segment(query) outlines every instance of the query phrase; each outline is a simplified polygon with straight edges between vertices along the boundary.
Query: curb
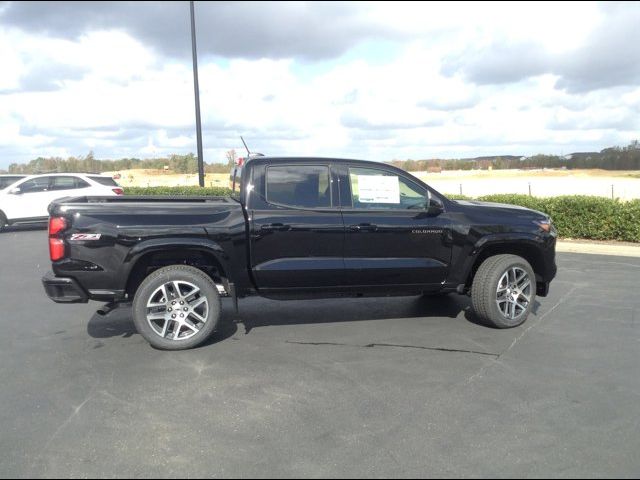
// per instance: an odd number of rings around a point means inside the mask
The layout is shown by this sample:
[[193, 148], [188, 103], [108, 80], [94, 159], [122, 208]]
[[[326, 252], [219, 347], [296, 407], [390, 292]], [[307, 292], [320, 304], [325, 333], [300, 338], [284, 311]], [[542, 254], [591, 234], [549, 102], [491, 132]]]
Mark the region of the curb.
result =
[[558, 240], [556, 244], [556, 252], [567, 253], [575, 253], [620, 256], [633, 257], [640, 257], [640, 246], [625, 244], [621, 245], [613, 243], [592, 243], [562, 240]]

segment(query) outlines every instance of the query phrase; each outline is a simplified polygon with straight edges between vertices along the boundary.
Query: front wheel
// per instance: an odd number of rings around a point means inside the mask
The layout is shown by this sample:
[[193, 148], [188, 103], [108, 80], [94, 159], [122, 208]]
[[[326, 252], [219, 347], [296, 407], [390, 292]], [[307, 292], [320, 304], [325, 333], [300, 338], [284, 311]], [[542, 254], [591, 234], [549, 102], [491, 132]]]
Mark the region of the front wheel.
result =
[[532, 308], [535, 299], [536, 287], [535, 273], [529, 263], [524, 258], [514, 255], [506, 254], [489, 257], [482, 263], [474, 278], [471, 293], [473, 309], [479, 318], [498, 328], [509, 328], [518, 326], [525, 322]]
[[135, 295], [133, 305], [133, 318], [137, 331], [154, 347], [167, 350], [180, 350], [192, 348], [206, 341], [214, 331], [219, 321], [221, 311], [220, 298], [216, 286], [210, 277], [196, 268], [184, 265], [173, 265], [156, 270], [142, 282]]

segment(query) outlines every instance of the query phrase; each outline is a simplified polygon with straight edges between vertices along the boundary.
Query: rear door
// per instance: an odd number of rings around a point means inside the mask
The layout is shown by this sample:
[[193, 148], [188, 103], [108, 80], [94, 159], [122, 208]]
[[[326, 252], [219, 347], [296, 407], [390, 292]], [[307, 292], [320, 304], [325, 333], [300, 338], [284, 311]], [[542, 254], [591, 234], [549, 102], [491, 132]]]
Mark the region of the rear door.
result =
[[343, 262], [344, 226], [338, 204], [337, 178], [333, 172], [330, 164], [319, 161], [311, 163], [274, 164], [270, 165], [260, 164], [253, 166], [252, 172], [249, 214], [251, 245], [250, 249], [251, 263], [258, 287], [263, 291], [283, 289], [288, 291], [339, 286], [343, 284], [344, 267]]
[[342, 208], [345, 225], [345, 261], [346, 283], [351, 286], [422, 286], [438, 284], [446, 279], [451, 256], [450, 222], [445, 214], [429, 215], [426, 208], [433, 194], [424, 186], [395, 170], [351, 164], [342, 166], [340, 171]]

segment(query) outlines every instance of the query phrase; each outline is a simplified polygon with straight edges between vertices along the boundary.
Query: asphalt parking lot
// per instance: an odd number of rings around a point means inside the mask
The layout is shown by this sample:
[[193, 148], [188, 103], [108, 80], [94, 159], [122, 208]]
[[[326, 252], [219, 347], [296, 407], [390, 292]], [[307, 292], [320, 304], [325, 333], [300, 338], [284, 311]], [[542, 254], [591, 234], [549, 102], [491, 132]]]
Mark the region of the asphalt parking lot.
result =
[[510, 330], [496, 330], [474, 323], [466, 296], [427, 301], [416, 297], [278, 302], [255, 298], [241, 301], [239, 315], [224, 301], [225, 325], [206, 346], [186, 352], [155, 351], [135, 332], [126, 309], [115, 310], [104, 318], [95, 313], [101, 304], [56, 305], [46, 298], [39, 279], [49, 267], [45, 230], [13, 230], [0, 234], [0, 332], [0, 477], [442, 477], [638, 477], [640, 471], [640, 259], [559, 253], [559, 275], [524, 326]]

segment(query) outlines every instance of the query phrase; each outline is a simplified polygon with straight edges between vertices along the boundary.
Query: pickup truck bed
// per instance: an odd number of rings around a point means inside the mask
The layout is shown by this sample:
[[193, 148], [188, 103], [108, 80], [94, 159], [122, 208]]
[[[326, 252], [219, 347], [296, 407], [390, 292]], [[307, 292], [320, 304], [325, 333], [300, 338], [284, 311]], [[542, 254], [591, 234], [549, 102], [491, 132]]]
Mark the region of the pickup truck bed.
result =
[[55, 215], [73, 212], [73, 233], [67, 239], [67, 258], [54, 263], [53, 270], [57, 276], [71, 276], [82, 286], [83, 294], [72, 292], [71, 299], [76, 297], [113, 302], [125, 300], [128, 286], [132, 289], [142, 273], [134, 273], [134, 278], [130, 278], [136, 264], [140, 269], [145, 263], [137, 263], [146, 256], [155, 253], [155, 260], [162, 262], [163, 252], [178, 247], [184, 256], [191, 251], [190, 262], [207, 262], [206, 256], [197, 252], [209, 252], [219, 255], [216, 259], [227, 272], [232, 273], [239, 269], [243, 275], [246, 271], [245, 238], [245, 220], [240, 202], [228, 197], [195, 197], [126, 196], [122, 197], [79, 197], [59, 200], [51, 205], [50, 209]]

